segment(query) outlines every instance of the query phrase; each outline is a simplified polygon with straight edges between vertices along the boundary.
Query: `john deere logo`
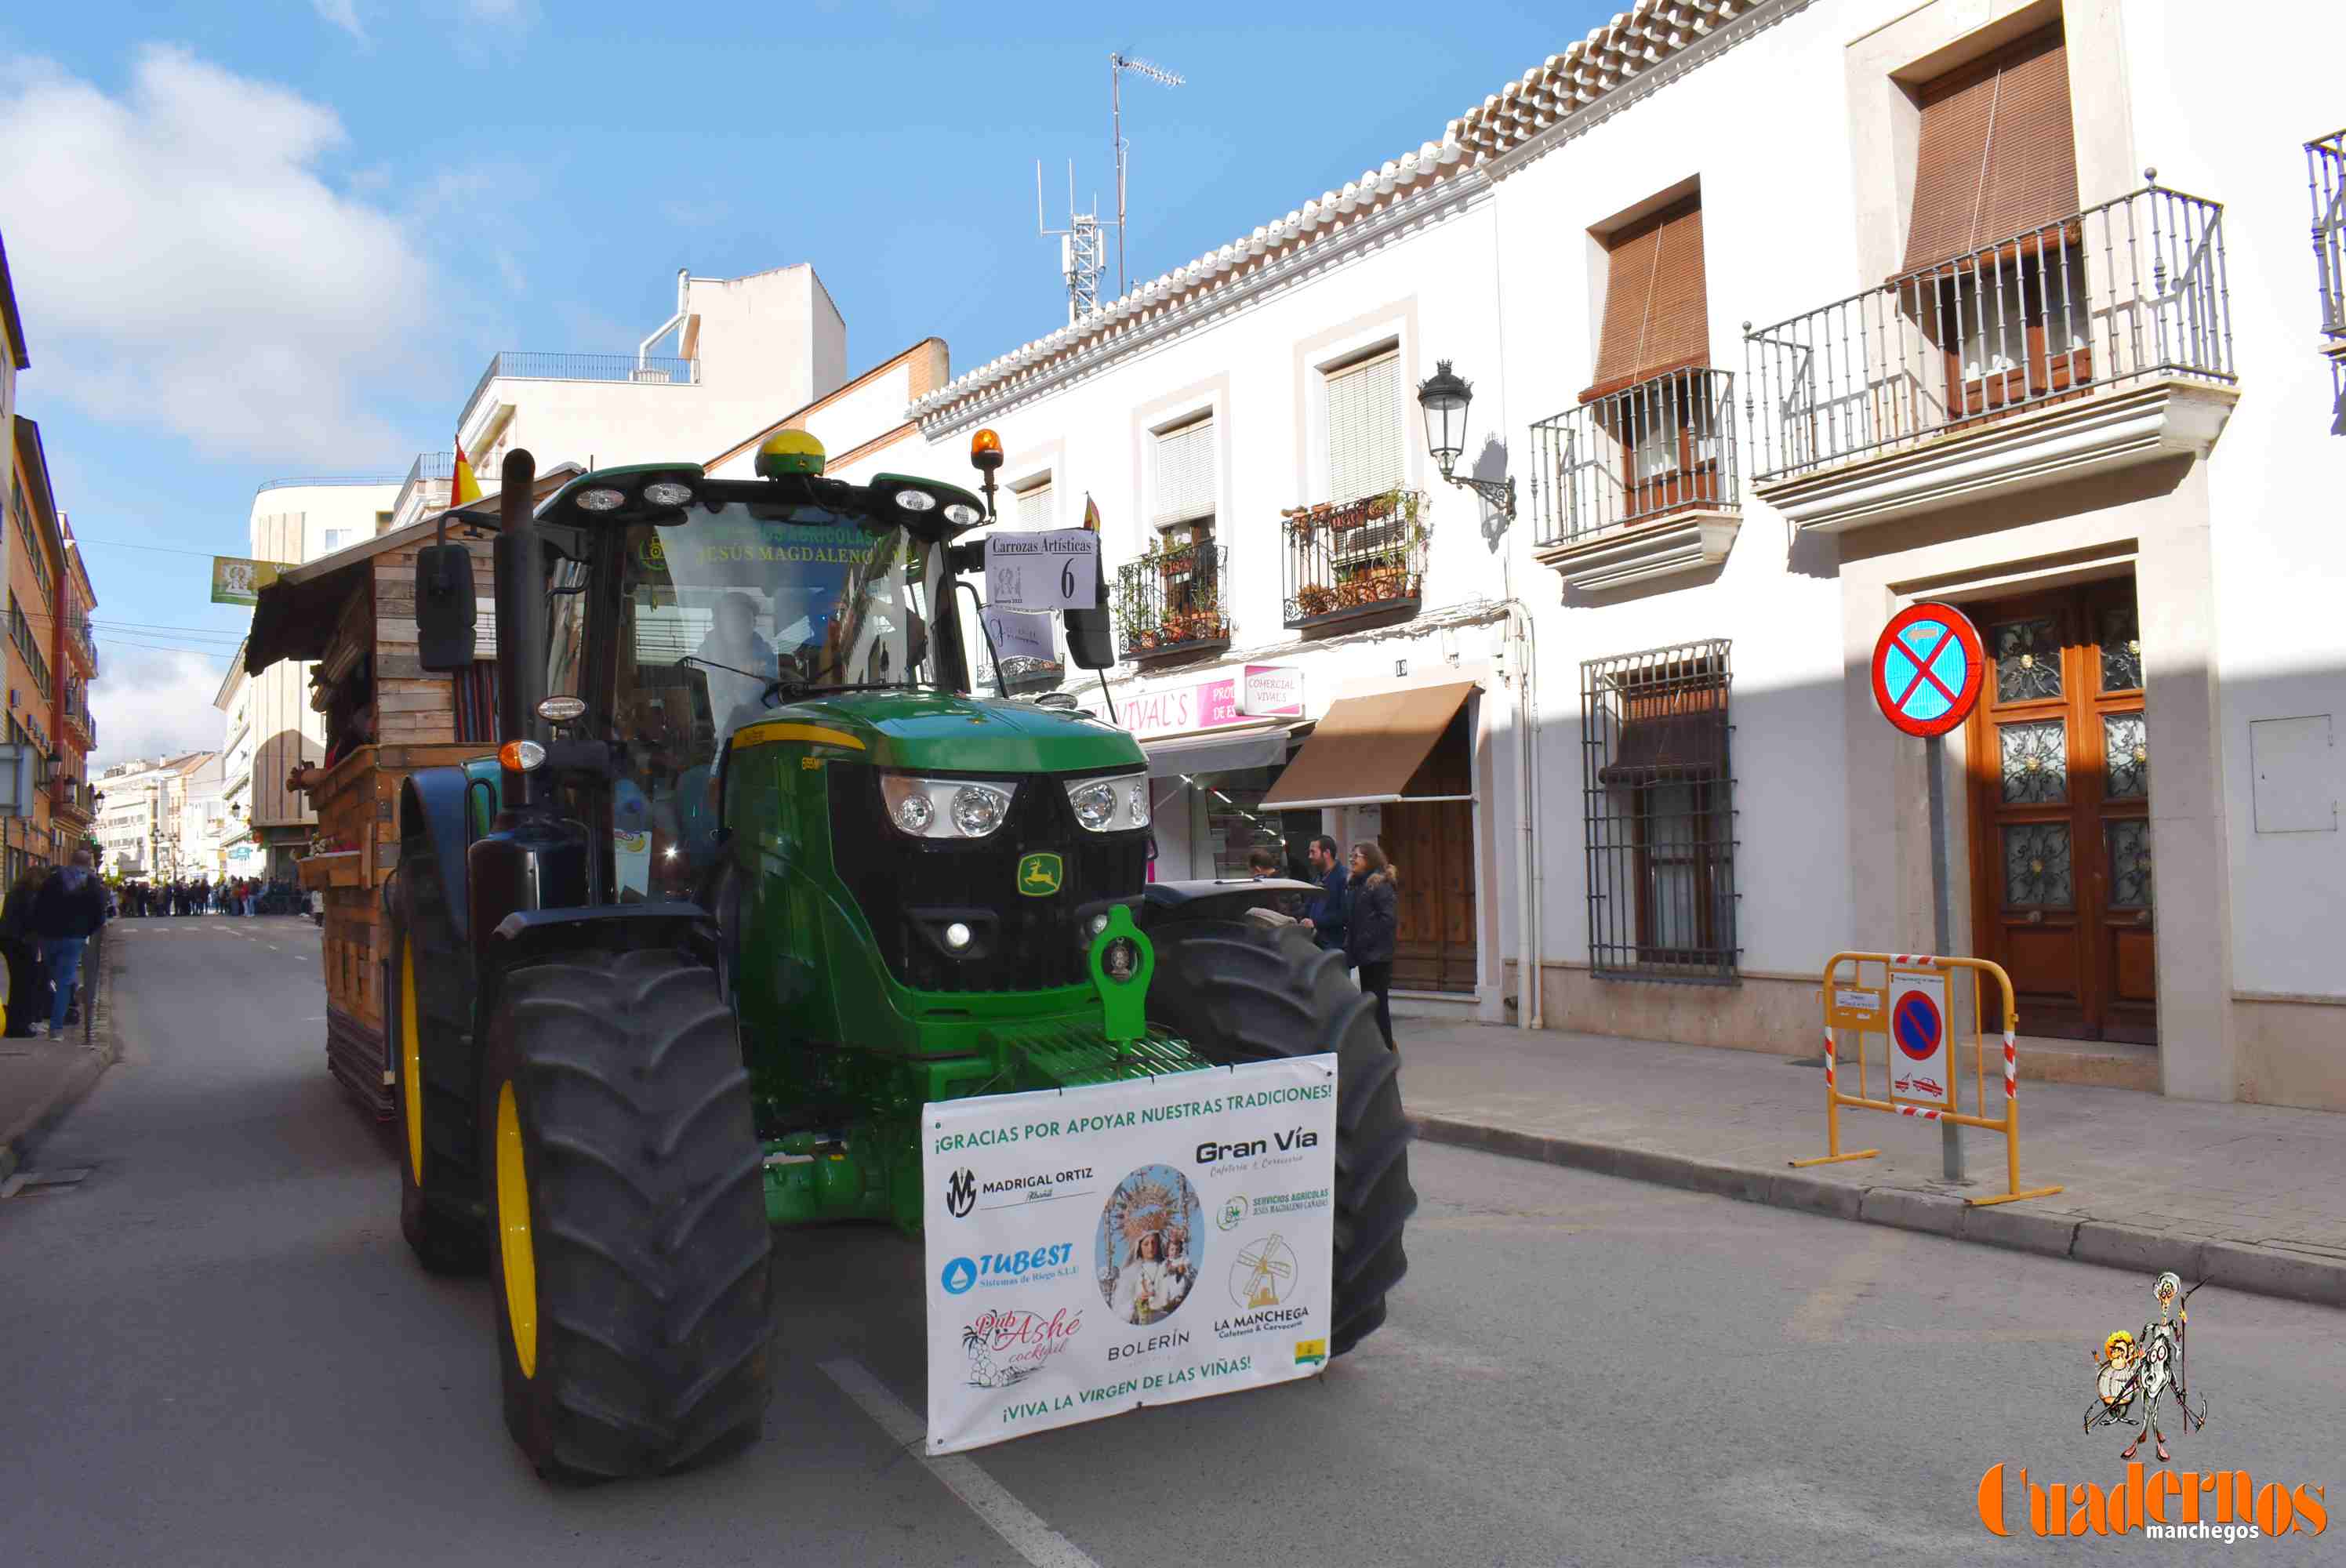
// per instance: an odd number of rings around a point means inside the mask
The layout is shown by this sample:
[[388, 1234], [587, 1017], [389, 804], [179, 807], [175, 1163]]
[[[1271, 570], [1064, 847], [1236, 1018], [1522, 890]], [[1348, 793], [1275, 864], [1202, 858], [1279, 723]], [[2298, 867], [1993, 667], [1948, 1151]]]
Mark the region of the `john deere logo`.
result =
[[1018, 863], [1016, 871], [1018, 891], [1022, 895], [1035, 897], [1051, 896], [1060, 891], [1064, 876], [1062, 858], [1057, 853], [1037, 852], [1025, 855]]

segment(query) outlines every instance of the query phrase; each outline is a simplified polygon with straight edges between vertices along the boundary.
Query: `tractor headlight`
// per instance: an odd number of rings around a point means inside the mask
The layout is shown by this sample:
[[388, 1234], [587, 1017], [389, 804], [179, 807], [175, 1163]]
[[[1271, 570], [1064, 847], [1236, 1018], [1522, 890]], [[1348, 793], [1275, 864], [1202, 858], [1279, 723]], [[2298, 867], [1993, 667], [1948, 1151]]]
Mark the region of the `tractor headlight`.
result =
[[900, 830], [917, 838], [984, 838], [997, 830], [1007, 816], [1015, 784], [882, 775], [880, 782], [890, 819]]
[[1063, 780], [1070, 805], [1080, 825], [1089, 831], [1101, 832], [1148, 828], [1150, 821], [1148, 785], [1145, 778], [1110, 777]]

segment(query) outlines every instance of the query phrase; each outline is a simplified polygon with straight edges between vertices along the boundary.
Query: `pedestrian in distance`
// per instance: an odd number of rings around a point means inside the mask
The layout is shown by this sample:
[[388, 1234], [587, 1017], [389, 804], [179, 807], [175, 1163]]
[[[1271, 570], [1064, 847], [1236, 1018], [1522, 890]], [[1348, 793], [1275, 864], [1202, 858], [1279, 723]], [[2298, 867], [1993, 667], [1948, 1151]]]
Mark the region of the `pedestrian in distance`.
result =
[[1315, 940], [1322, 949], [1343, 951], [1347, 905], [1350, 896], [1350, 880], [1334, 839], [1323, 834], [1311, 840], [1307, 854], [1312, 879], [1320, 883], [1323, 891], [1310, 902], [1303, 923], [1313, 931]]
[[1390, 1049], [1394, 1045], [1389, 996], [1397, 924], [1397, 871], [1373, 841], [1362, 840], [1352, 849], [1345, 941], [1346, 956], [1357, 972], [1361, 989], [1374, 997], [1376, 1022]]
[[87, 942], [106, 922], [105, 901], [87, 850], [76, 850], [72, 863], [48, 878], [36, 896], [33, 910], [33, 927], [38, 935], [55, 993], [45, 1033], [61, 1035], [74, 997], [80, 962]]
[[29, 865], [7, 893], [5, 905], [0, 905], [0, 948], [5, 948], [8, 984], [5, 1034], [15, 1037], [31, 1036], [48, 1012], [47, 988], [38, 937], [33, 927], [33, 910], [45, 878], [46, 868]]
[[1257, 881], [1274, 879], [1280, 875], [1280, 857], [1276, 850], [1268, 847], [1258, 847], [1249, 851], [1248, 863], [1251, 879]]

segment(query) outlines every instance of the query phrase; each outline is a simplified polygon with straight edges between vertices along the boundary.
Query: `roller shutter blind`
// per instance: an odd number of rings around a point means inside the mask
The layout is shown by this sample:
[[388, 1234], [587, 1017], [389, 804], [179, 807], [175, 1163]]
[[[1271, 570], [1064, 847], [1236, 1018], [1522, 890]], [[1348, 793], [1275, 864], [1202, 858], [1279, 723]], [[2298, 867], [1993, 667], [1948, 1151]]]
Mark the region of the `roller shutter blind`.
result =
[[1054, 519], [1053, 487], [1047, 481], [1016, 492], [1017, 524], [1023, 527], [1049, 527]]
[[1401, 381], [1399, 353], [1392, 351], [1328, 373], [1325, 382], [1330, 479], [1329, 500], [1342, 502], [1382, 494], [1400, 485], [1403, 473], [1400, 400]]
[[1607, 284], [1594, 375], [1583, 400], [1600, 396], [1676, 369], [1706, 364], [1709, 356], [1701, 209], [1698, 194], [1628, 225], [1607, 237]]
[[1155, 494], [1152, 522], [1160, 528], [1212, 518], [1216, 509], [1214, 423], [1209, 416], [1158, 435], [1155, 460]]
[[1913, 198], [1902, 274], [1922, 270], [2007, 239], [2033, 232], [2076, 214], [2079, 204], [2065, 40], [2057, 24], [1932, 82], [1923, 89]]

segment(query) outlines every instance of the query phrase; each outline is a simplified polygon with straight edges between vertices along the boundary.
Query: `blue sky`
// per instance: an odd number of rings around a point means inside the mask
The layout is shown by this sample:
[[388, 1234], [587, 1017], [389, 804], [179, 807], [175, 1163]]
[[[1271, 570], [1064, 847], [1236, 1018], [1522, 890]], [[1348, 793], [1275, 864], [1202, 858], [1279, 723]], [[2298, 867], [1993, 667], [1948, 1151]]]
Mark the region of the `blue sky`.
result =
[[1437, 6], [1380, 0], [1140, 18], [1117, 32], [1091, 8], [850, 2], [749, 5], [555, 5], [552, 0], [265, 0], [137, 5], [90, 0], [0, 14], [1, 219], [34, 362], [20, 381], [20, 411], [40, 422], [61, 502], [87, 544], [107, 673], [92, 692], [107, 762], [131, 751], [218, 743], [210, 697], [244, 616], [206, 604], [204, 554], [241, 554], [254, 485], [275, 475], [403, 471], [416, 451], [445, 449], [460, 402], [498, 349], [625, 352], [671, 310], [676, 270], [724, 277], [811, 260], [847, 319], [851, 371], [934, 333], [965, 371], [1064, 321], [1056, 246], [1035, 236], [1034, 166], [1041, 158], [1053, 218], [1063, 217], [1066, 162], [1111, 212], [1107, 55], [1118, 47], [1185, 74], [1178, 90], [1127, 78], [1133, 278], [1186, 261], [1442, 133], [1444, 122], [1611, 15], [1613, 5]]

